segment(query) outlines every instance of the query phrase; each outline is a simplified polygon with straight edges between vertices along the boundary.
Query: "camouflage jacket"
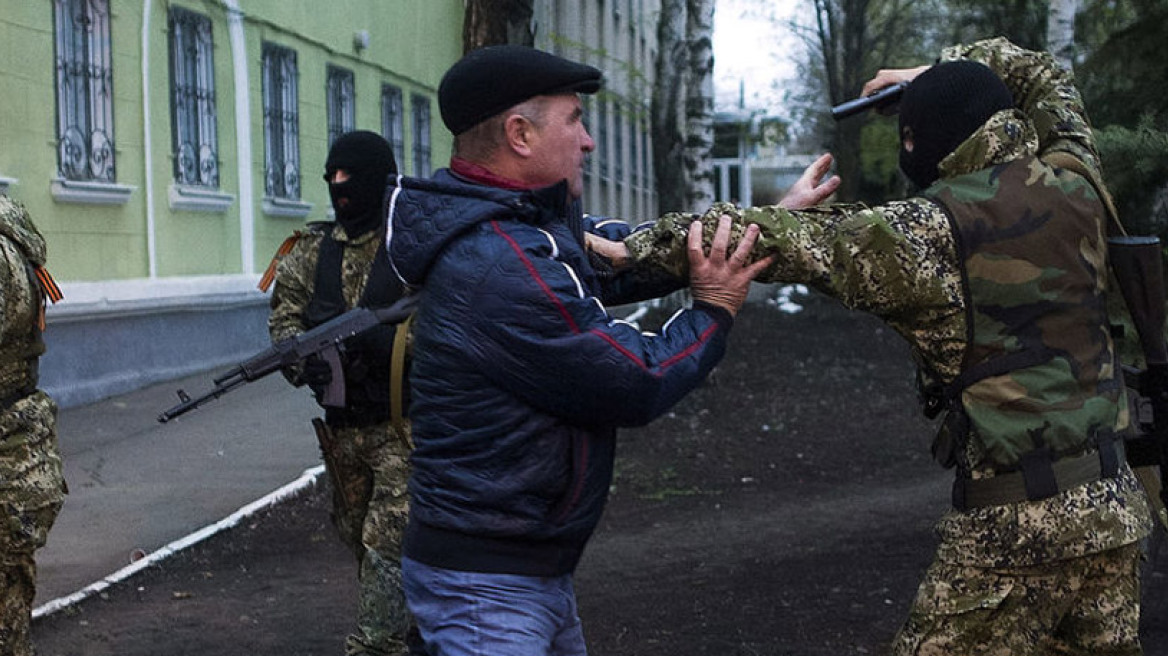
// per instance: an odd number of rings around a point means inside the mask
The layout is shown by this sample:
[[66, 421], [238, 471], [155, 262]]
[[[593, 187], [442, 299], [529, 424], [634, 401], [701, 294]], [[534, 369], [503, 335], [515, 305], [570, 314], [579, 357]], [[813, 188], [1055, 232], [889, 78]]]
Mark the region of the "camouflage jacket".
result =
[[[921, 196], [873, 207], [838, 204], [791, 212], [775, 206], [741, 209], [720, 203], [701, 216], [709, 240], [720, 214], [732, 215], [738, 236], [750, 222], [762, 228], [754, 256], [777, 255], [776, 262], [758, 278], [764, 282], [803, 282], [853, 308], [870, 312], [882, 318], [910, 343], [915, 359], [948, 383], [960, 373], [969, 346], [968, 301], [963, 288], [962, 266], [949, 216], [937, 202]], [[1026, 565], [1095, 553], [1133, 542], [1147, 534], [1149, 518], [1146, 499], [1126, 466], [1121, 476], [1081, 486], [1047, 499], [948, 513], [937, 526], [943, 538], [940, 559], [989, 567]], [[1023, 50], [1000, 38], [945, 50], [941, 59], [970, 58], [987, 64], [1001, 75], [1018, 100], [1018, 109], [998, 113], [939, 165], [943, 180], [1025, 157], [1060, 151], [1079, 157], [1097, 175], [1098, 157], [1080, 98], [1069, 77], [1046, 55]], [[624, 240], [637, 266], [660, 266], [677, 275], [686, 274], [686, 232], [693, 215], [668, 214], [650, 228]], [[993, 476], [992, 468], [972, 471], [974, 477]], [[978, 462], [979, 453], [967, 453], [968, 462]], [[978, 449], [976, 436], [968, 441], [971, 449]]]
[[300, 236], [292, 250], [282, 257], [277, 267], [275, 285], [270, 302], [269, 331], [272, 341], [276, 342], [298, 335], [311, 327], [306, 324], [305, 314], [314, 294], [316, 270], [321, 243], [327, 231], [344, 246], [341, 276], [345, 308], [350, 309], [356, 306], [363, 292], [372, 267], [373, 259], [381, 243], [380, 233], [370, 232], [351, 240], [339, 224], [313, 224], [308, 231]]
[[[26, 265], [42, 266], [46, 256], [45, 242], [23, 207], [0, 194], [0, 391], [5, 403], [0, 410], [0, 500], [8, 509], [20, 513], [60, 504], [66, 492], [56, 434], [56, 405], [45, 393], [35, 389], [37, 359], [44, 349], [39, 330], [40, 292]], [[49, 526], [32, 522], [22, 525], [19, 514], [13, 514], [6, 525], [0, 523], [0, 559], [43, 544]], [[32, 547], [22, 536], [33, 536]]]
[[44, 351], [38, 326], [40, 307], [40, 289], [29, 275], [28, 265], [39, 266], [44, 265], [46, 253], [45, 241], [31, 221], [23, 207], [4, 196], [0, 196], [0, 400], [19, 393], [31, 391], [37, 384], [36, 358]]

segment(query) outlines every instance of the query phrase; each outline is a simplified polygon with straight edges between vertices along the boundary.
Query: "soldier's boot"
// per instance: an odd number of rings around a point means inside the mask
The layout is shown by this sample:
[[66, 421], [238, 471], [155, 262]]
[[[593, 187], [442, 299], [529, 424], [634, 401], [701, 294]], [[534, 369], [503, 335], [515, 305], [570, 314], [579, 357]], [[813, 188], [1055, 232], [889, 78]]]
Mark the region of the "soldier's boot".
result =
[[382, 557], [376, 551], [367, 550], [362, 560], [359, 575], [359, 595], [357, 615], [357, 631], [346, 639], [346, 655], [351, 656], [363, 655], [376, 656], [411, 656], [425, 653], [415, 624], [407, 608], [401, 582], [401, 570], [398, 564]]

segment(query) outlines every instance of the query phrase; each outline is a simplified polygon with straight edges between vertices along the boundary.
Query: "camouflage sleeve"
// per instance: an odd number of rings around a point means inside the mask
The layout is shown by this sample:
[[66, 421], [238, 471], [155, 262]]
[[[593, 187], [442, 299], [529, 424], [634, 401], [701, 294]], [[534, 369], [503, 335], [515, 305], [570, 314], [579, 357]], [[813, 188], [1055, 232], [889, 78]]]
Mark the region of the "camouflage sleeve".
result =
[[999, 37], [966, 45], [958, 45], [943, 49], [941, 61], [965, 59], [981, 62], [999, 74], [1014, 94], [1017, 107], [1031, 119], [1037, 129], [1041, 153], [1057, 151], [1067, 152], [1097, 171], [1101, 168], [1094, 138], [1080, 93], [1074, 85], [1073, 74], [1059, 66], [1050, 53], [1030, 51], [1015, 45], [1004, 38]]
[[270, 337], [273, 343], [301, 334], [306, 330], [304, 315], [312, 296], [317, 257], [321, 237], [318, 233], [310, 232], [302, 236], [290, 252], [281, 259], [277, 267], [275, 283], [270, 302], [270, 313], [268, 323]]
[[[794, 212], [775, 206], [742, 209], [720, 202], [699, 218], [704, 222], [705, 243], [709, 245], [720, 214], [729, 214], [734, 220], [732, 242], [737, 243], [748, 224], [757, 223], [762, 231], [751, 255], [756, 259], [775, 254], [777, 261], [756, 279], [760, 282], [797, 282], [807, 284], [851, 307], [889, 317], [953, 306], [953, 297], [961, 292], [952, 234], [946, 216], [935, 204], [923, 199], [909, 199], [871, 208], [861, 205], [828, 205]], [[688, 227], [695, 215], [667, 213], [649, 230], [636, 232], [625, 240], [635, 266], [659, 267], [674, 275], [685, 276], [688, 268], [686, 249]]]

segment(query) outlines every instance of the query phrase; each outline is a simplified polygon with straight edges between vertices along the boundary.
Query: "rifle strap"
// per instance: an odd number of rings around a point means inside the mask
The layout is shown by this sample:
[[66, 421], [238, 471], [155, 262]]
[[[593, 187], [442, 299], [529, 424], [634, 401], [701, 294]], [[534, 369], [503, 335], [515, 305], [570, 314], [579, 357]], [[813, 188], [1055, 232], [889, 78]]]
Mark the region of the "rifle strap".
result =
[[406, 443], [406, 446], [412, 449], [413, 447], [405, 422], [404, 410], [405, 400], [406, 353], [408, 336], [411, 329], [414, 315], [412, 314], [396, 326], [391, 356], [390, 401], [391, 407], [391, 419], [393, 427]]
[[[1044, 153], [1039, 159], [1053, 167], [1069, 170], [1087, 179], [1095, 190], [1104, 206], [1110, 222], [1120, 235], [1126, 235], [1126, 231], [1119, 218], [1119, 214], [1113, 198], [1097, 172], [1089, 169], [1083, 161], [1069, 153], [1061, 151]], [[1111, 230], [1107, 230], [1108, 234], [1112, 234]]]

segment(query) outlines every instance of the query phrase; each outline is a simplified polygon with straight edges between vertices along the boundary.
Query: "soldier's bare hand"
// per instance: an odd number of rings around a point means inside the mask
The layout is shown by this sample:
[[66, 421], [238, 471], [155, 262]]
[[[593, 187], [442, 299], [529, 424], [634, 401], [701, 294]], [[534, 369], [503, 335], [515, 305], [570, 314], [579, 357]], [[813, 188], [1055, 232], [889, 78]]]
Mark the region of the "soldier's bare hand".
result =
[[824, 182], [823, 177], [829, 172], [834, 157], [829, 153], [825, 153], [808, 166], [800, 177], [779, 203], [780, 207], [787, 209], [800, 209], [816, 205], [827, 199], [839, 186], [841, 182], [839, 176], [833, 175]]
[[868, 96], [886, 87], [905, 82], [910, 82], [917, 76], [929, 68], [931, 66], [925, 65], [920, 67], [899, 69], [882, 69], [877, 72], [876, 76], [864, 84], [861, 93], [862, 96]]
[[732, 219], [726, 215], [721, 215], [708, 254], [703, 247], [703, 226], [699, 220], [691, 224], [688, 235], [687, 252], [689, 260], [691, 292], [694, 300], [723, 308], [735, 315], [745, 301], [752, 280], [773, 262], [773, 256], [748, 264], [751, 251], [759, 235], [759, 227], [753, 224], [747, 227], [745, 235], [733, 252], [728, 255]]

